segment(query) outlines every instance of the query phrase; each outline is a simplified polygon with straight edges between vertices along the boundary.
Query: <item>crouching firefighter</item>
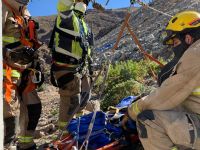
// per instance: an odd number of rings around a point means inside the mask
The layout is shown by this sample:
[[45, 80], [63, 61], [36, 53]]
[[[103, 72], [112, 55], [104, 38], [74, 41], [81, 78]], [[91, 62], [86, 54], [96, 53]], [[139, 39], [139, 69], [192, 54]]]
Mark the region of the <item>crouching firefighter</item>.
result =
[[200, 13], [193, 11], [185, 11], [177, 14], [170, 19], [163, 35], [163, 44], [172, 47], [174, 54], [174, 58], [164, 67], [159, 76], [159, 82], [160, 87], [146, 97], [138, 100], [129, 106], [128, 111], [129, 116], [134, 120], [136, 120], [139, 137], [145, 150], [178, 150], [193, 149], [200, 150], [200, 75], [200, 58], [199, 60], [200, 52]]
[[68, 123], [74, 115], [77, 112], [84, 108], [88, 101], [91, 93], [90, 88], [91, 82], [90, 75], [92, 72], [90, 68], [91, 60], [90, 51], [90, 47], [93, 43], [93, 38], [92, 34], [84, 20], [85, 11], [88, 4], [90, 0], [82, 0], [78, 1], [70, 0], [59, 0], [57, 6], [58, 14], [53, 32], [49, 46], [52, 50], [51, 80], [53, 85], [59, 87], [60, 100], [59, 119], [58, 125], [60, 129], [63, 129]]
[[[33, 150], [37, 148], [33, 140], [34, 136], [34, 132], [36, 128], [41, 112], [41, 103], [36, 91], [36, 88], [42, 84], [43, 80], [43, 76], [41, 72], [40, 65], [38, 61], [37, 49], [41, 46], [37, 40], [36, 29], [38, 28], [38, 24], [33, 20], [32, 20], [28, 11], [26, 7], [29, 1], [27, 0], [2, 0], [2, 10], [3, 14], [2, 18], [3, 36], [3, 94], [4, 98], [3, 105], [4, 125], [5, 129], [4, 138], [4, 144], [6, 149], [17, 139], [18, 150]], [[20, 133], [16, 136], [16, 128], [18, 124], [19, 121]]]

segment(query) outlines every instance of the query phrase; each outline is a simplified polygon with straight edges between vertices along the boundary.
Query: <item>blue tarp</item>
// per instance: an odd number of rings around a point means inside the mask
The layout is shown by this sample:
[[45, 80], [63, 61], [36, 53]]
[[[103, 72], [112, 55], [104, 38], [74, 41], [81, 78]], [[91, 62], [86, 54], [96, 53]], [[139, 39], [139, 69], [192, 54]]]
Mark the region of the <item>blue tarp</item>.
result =
[[[120, 127], [116, 127], [110, 123], [107, 122], [107, 118], [105, 113], [101, 111], [96, 112], [96, 116], [93, 128], [92, 133], [89, 139], [89, 148], [90, 148], [94, 149], [99, 148], [108, 144], [113, 140], [115, 140], [111, 138], [120, 138], [122, 133], [122, 129]], [[93, 113], [90, 113], [90, 114], [80, 117], [80, 123], [79, 133], [77, 133], [78, 129], [77, 124], [78, 126], [79, 120], [79, 119], [73, 119], [70, 123], [67, 130], [68, 130], [68, 132], [76, 136], [78, 135], [78, 140], [81, 144], [84, 141], [87, 134], [89, 125], [93, 115]]]
[[135, 96], [129, 96], [121, 100], [119, 104], [117, 105], [116, 106], [116, 107], [121, 108], [126, 107], [132, 103], [137, 97]]
[[[109, 120], [109, 118], [104, 112], [100, 111], [99, 110], [96, 114], [96, 116], [93, 128], [91, 135], [89, 139], [89, 148], [94, 149], [96, 149], [104, 146], [112, 142], [113, 140], [121, 138], [123, 134], [122, 127], [119, 125], [120, 126], [116, 126], [107, 120]], [[78, 142], [81, 143], [85, 140], [92, 117], [94, 113], [90, 113], [90, 114], [82, 116], [78, 119], [78, 118], [72, 120], [69, 125], [67, 129], [69, 133], [78, 137]], [[120, 103], [115, 107], [122, 108], [126, 107], [129, 105], [136, 99], [136, 96], [130, 96], [121, 100]], [[128, 120], [127, 125], [127, 127], [129, 130], [136, 131], [136, 124], [134, 121], [130, 120]], [[80, 122], [79, 131], [78, 128], [79, 127], [77, 127]], [[119, 118], [119, 122], [118, 124], [120, 124], [120, 120]]]

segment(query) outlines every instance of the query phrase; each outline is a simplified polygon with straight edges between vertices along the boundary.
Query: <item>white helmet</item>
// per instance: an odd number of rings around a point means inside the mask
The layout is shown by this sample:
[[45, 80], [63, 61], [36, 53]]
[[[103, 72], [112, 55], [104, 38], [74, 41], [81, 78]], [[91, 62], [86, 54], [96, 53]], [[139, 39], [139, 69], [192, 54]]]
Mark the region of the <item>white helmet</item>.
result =
[[84, 14], [86, 12], [87, 6], [84, 2], [78, 2], [77, 4], [76, 2], [74, 9]]

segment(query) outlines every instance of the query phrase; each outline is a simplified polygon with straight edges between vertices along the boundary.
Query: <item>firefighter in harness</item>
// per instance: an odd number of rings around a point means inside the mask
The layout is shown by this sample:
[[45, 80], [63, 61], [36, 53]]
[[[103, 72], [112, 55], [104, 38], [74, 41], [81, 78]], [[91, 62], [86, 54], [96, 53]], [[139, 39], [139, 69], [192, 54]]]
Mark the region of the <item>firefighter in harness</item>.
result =
[[[36, 146], [33, 140], [34, 136], [34, 132], [36, 128], [41, 112], [41, 103], [36, 91], [36, 88], [42, 84], [43, 80], [43, 76], [40, 69], [40, 65], [38, 61], [37, 49], [41, 46], [37, 39], [36, 29], [38, 28], [38, 24], [33, 20], [31, 18], [26, 6], [30, 0], [2, 0], [2, 10], [3, 46], [3, 100], [4, 98], [3, 104], [4, 126], [5, 127], [4, 140], [5, 148], [9, 148], [13, 143], [14, 140], [17, 139], [17, 148], [20, 150], [35, 150]], [[18, 117], [19, 115], [19, 119], [20, 133], [16, 135], [16, 130]]]
[[51, 80], [53, 85], [59, 87], [60, 100], [59, 117], [58, 125], [60, 129], [63, 129], [77, 112], [85, 107], [90, 97], [90, 88], [91, 82], [90, 75], [92, 72], [90, 68], [91, 60], [91, 52], [90, 47], [93, 42], [92, 34], [90, 30], [85, 22], [84, 17], [89, 0], [59, 0], [57, 6], [58, 14], [53, 32], [49, 46], [52, 50], [52, 57], [53, 61], [51, 69]]

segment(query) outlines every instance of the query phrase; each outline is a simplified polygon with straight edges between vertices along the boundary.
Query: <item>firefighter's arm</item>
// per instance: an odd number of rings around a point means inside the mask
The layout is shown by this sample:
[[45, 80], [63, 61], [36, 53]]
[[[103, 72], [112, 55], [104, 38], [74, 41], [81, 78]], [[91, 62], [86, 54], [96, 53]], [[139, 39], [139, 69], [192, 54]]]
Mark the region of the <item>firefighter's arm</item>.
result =
[[135, 119], [137, 115], [141, 112], [145, 110], [167, 110], [172, 109], [176, 107], [186, 100], [187, 98], [192, 92], [200, 83], [200, 71], [198, 67], [190, 67], [192, 68], [188, 70], [183, 73], [180, 73], [173, 76], [164, 81], [162, 85], [148, 96], [146, 98], [138, 100], [138, 101], [129, 106], [128, 113], [129, 111], [129, 116], [133, 119]]

